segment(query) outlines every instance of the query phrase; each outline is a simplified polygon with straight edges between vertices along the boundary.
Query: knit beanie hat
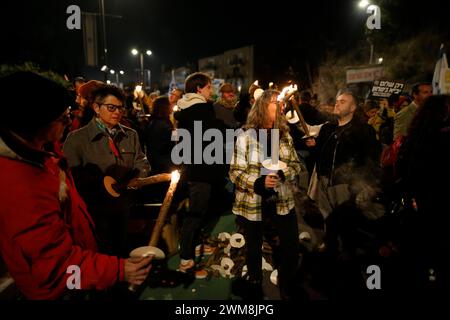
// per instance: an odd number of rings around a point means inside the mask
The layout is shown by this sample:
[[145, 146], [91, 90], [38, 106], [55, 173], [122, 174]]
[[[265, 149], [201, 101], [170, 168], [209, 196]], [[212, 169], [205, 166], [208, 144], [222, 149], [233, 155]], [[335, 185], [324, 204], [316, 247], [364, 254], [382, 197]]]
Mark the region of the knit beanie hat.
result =
[[69, 94], [68, 90], [56, 82], [30, 71], [19, 71], [0, 78], [0, 95], [1, 99], [0, 103], [2, 111], [0, 118], [0, 127], [20, 132], [34, 133], [39, 129], [44, 127], [60, 117], [63, 113], [73, 102]]

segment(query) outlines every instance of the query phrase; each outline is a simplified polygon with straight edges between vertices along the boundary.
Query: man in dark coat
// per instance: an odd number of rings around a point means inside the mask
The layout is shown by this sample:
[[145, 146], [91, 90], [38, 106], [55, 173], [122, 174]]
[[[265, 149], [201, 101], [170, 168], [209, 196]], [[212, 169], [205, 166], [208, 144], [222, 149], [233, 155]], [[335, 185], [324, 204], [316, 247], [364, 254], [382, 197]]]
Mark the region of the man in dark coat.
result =
[[377, 181], [379, 177], [379, 158], [381, 146], [377, 140], [374, 129], [360, 119], [357, 113], [358, 107], [357, 99], [352, 93], [347, 91], [337, 97], [334, 113], [339, 121], [324, 124], [316, 140], [312, 138], [307, 140], [307, 145], [311, 147], [315, 161], [315, 173], [311, 179], [309, 190], [309, 196], [316, 201], [326, 223], [326, 245], [336, 245], [336, 237], [341, 231], [339, 226], [348, 226], [348, 223], [342, 223], [343, 219], [354, 219], [340, 214], [344, 211], [347, 215], [348, 210], [339, 210], [343, 205], [361, 209], [366, 217], [370, 219], [378, 218], [381, 212], [370, 204], [377, 190]]

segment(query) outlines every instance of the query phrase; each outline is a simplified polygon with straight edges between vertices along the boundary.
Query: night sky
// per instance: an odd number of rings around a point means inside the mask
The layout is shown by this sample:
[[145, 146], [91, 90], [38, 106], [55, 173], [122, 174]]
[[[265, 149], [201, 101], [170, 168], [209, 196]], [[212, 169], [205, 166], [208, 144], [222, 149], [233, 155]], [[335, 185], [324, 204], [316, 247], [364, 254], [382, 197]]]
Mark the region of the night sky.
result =
[[[256, 67], [273, 69], [273, 72], [281, 72], [290, 65], [303, 74], [306, 61], [314, 71], [328, 49], [351, 50], [356, 41], [364, 37], [366, 14], [356, 6], [359, 1], [281, 1], [268, 4], [257, 1], [155, 0], [105, 0], [106, 13], [119, 16], [123, 18], [106, 18], [108, 52], [108, 65], [125, 70], [139, 67], [139, 59], [129, 53], [132, 47], [139, 46], [153, 51], [153, 55], [145, 60], [146, 67], [150, 67], [157, 76], [162, 67], [182, 66], [188, 63], [195, 65], [199, 58], [222, 53], [226, 50], [248, 45], [256, 45], [255, 57]], [[81, 31], [71, 31], [66, 28], [66, 7], [71, 4], [79, 5], [82, 11], [99, 12], [99, 0], [54, 0], [32, 1], [16, 0], [12, 2], [1, 1], [1, 37], [3, 45], [0, 55], [0, 63], [20, 63], [26, 61], [33, 61], [44, 67], [72, 77], [81, 74], [84, 62]], [[409, 1], [379, 0], [377, 4], [389, 8], [391, 16], [399, 26], [399, 31], [412, 33], [425, 25], [436, 24], [448, 28], [445, 10], [439, 10], [438, 1], [427, 1], [425, 6], [410, 5]]]

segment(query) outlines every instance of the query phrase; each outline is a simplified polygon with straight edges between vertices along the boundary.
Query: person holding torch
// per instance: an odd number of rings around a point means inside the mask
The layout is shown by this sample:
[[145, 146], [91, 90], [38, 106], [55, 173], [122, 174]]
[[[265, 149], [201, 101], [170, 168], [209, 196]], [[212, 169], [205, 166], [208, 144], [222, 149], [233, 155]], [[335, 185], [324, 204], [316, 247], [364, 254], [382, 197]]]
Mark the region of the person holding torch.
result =
[[[300, 163], [294, 148], [285, 117], [281, 115], [279, 92], [274, 90], [266, 90], [258, 97], [249, 113], [247, 121], [244, 127], [245, 131], [238, 136], [231, 162], [229, 174], [231, 181], [236, 185], [236, 195], [233, 207], [233, 213], [237, 215], [236, 223], [242, 227], [247, 247], [246, 258], [248, 270], [247, 279], [251, 287], [256, 288], [261, 293], [262, 270], [261, 272], [263, 231], [265, 225], [270, 224], [276, 229], [280, 242], [280, 251], [281, 260], [278, 267], [278, 282], [282, 299], [291, 299], [294, 293], [292, 289], [298, 264], [298, 227], [294, 206], [294, 198], [291, 184], [297, 180], [300, 172]], [[270, 153], [270, 159], [264, 160], [264, 154]], [[263, 139], [264, 134], [268, 139]]]

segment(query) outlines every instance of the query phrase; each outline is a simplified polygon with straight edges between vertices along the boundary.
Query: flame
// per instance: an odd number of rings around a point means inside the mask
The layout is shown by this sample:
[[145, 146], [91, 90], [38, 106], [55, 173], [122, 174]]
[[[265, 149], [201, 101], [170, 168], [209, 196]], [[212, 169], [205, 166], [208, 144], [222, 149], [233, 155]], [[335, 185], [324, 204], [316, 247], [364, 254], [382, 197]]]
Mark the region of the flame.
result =
[[178, 183], [178, 182], [180, 178], [180, 174], [178, 170], [174, 170], [176, 171], [172, 171], [171, 174], [171, 182]]
[[257, 86], [259, 86], [258, 80], [255, 80], [253, 84]]
[[173, 107], [173, 111], [175, 112], [179, 111], [179, 109], [178, 105], [176, 105]]
[[140, 92], [142, 89], [142, 85], [136, 85], [135, 90], [136, 92]]

